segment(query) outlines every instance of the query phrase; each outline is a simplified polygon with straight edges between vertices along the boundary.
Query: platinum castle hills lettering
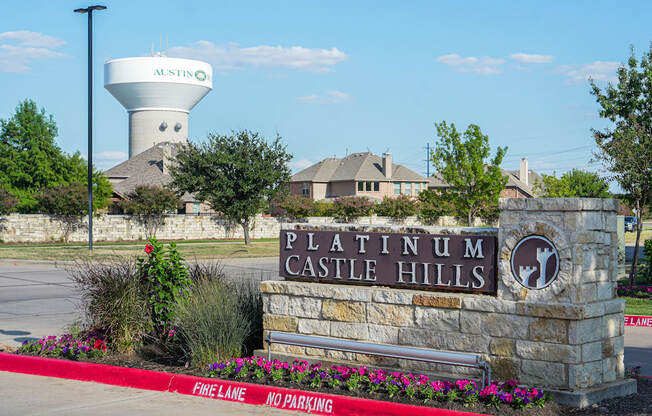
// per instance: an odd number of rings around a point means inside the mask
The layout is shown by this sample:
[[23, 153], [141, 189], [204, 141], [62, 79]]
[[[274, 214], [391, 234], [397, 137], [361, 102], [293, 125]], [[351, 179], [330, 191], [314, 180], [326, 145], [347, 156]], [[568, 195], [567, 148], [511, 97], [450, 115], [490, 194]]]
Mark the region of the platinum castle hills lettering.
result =
[[279, 271], [286, 279], [330, 283], [343, 283], [365, 285], [378, 285], [427, 290], [442, 290], [468, 292], [496, 293], [496, 237], [484, 235], [451, 235], [345, 232], [306, 230], [281, 230]]

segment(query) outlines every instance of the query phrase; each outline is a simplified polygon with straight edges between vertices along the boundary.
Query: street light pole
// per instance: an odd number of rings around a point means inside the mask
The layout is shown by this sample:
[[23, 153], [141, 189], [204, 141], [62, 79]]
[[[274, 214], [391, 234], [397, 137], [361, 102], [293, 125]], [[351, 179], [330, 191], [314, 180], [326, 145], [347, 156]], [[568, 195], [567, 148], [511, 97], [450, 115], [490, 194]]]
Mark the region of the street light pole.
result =
[[96, 5], [85, 8], [75, 9], [74, 12], [79, 13], [86, 13], [88, 16], [88, 119], [87, 123], [88, 127], [88, 211], [89, 241], [88, 245], [91, 252], [93, 249], [93, 225], [92, 221], [93, 215], [93, 199], [92, 190], [93, 186], [92, 177], [93, 173], [92, 156], [92, 14], [93, 10], [105, 10], [107, 6]]

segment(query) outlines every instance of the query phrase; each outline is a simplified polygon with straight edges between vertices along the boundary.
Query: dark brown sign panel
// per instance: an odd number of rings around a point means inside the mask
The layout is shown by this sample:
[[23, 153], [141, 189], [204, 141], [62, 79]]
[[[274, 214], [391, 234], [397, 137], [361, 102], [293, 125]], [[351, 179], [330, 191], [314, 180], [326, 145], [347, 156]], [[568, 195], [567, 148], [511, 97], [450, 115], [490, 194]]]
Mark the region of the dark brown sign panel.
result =
[[446, 290], [468, 292], [496, 293], [496, 259], [497, 241], [495, 236], [479, 235], [450, 235], [323, 231], [315, 230], [281, 230], [280, 241], [280, 274], [289, 280], [388, 286], [427, 290]]

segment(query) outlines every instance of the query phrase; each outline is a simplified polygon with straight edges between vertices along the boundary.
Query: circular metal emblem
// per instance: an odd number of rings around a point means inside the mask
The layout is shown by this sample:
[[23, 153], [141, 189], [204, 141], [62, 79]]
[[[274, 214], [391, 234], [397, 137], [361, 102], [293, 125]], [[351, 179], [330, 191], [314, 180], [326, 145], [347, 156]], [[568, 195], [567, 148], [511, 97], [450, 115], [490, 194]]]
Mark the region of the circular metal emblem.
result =
[[557, 278], [559, 270], [559, 255], [557, 250], [553, 243], [545, 237], [537, 235], [531, 235], [520, 240], [513, 250], [511, 256], [511, 270], [514, 277], [520, 284], [529, 289], [542, 289], [548, 286]]
[[194, 75], [200, 81], [204, 81], [206, 78], [207, 77], [205, 72], [202, 70], [197, 70]]

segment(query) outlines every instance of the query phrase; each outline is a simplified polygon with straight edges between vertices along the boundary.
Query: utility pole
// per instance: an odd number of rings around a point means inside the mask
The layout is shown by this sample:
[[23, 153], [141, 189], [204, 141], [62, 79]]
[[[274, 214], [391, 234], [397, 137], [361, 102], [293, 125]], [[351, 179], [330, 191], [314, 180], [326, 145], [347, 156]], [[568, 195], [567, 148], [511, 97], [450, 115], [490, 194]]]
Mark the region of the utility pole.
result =
[[430, 176], [430, 169], [429, 171], [430, 165], [430, 148], [429, 143], [428, 141], [426, 148], [427, 155], [426, 156], [426, 177], [429, 178]]

